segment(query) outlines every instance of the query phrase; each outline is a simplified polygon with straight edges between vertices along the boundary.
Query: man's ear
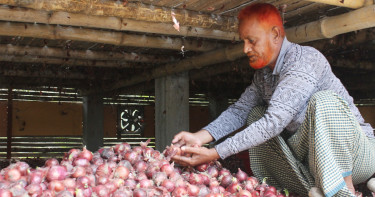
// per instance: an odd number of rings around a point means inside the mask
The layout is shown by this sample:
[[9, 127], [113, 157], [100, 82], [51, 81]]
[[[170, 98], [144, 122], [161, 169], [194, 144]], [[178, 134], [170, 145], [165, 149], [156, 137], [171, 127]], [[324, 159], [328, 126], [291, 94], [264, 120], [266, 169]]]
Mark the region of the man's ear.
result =
[[281, 36], [281, 29], [277, 26], [273, 26], [271, 32], [272, 40], [276, 43], [280, 40]]

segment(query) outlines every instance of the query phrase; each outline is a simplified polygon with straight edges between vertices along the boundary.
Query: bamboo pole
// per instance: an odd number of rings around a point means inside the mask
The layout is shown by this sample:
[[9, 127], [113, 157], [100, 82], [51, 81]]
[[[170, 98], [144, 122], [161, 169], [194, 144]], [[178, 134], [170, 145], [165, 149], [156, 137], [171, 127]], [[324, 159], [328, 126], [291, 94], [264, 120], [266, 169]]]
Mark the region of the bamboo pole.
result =
[[121, 46], [129, 46], [147, 48], [160, 48], [180, 51], [182, 46], [184, 46], [184, 50], [199, 51], [209, 51], [217, 47], [223, 46], [220, 44], [206, 41], [186, 40], [182, 38], [156, 37], [141, 35], [128, 34], [120, 32], [115, 32], [81, 28], [38, 24], [29, 24], [5, 22], [0, 22], [0, 35], [7, 36], [14, 36], [29, 37], [58, 40], [56, 39], [82, 41], [107, 44], [111, 44]]
[[105, 67], [126, 68], [145, 68], [145, 65], [120, 61], [105, 61], [85, 60], [69, 59], [53, 58], [49, 58], [34, 56], [22, 56], [4, 55], [0, 55], [0, 61], [11, 62], [19, 62], [34, 63], [51, 64], [64, 65], [75, 66], [96, 67]]
[[46, 47], [40, 47], [20, 46], [8, 44], [6, 45], [0, 43], [0, 54], [12, 55], [17, 56], [35, 56], [44, 57], [67, 58], [75, 59], [94, 60], [118, 60], [134, 62], [141, 62], [164, 63], [171, 62], [177, 60], [172, 57], [149, 55], [133, 53], [126, 53], [98, 51], [94, 51], [88, 50], [85, 51], [81, 50], [64, 50], [60, 48]]
[[366, 0], [306, 0], [309, 1], [314, 2], [327, 4], [336, 6], [352, 8], [356, 9], [359, 8], [363, 7], [365, 4]]
[[375, 10], [375, 5], [370, 5], [341, 15], [324, 18], [323, 19], [287, 29], [286, 28], [286, 33], [289, 40], [293, 42], [299, 43], [328, 38], [331, 38], [337, 35], [366, 28], [375, 27], [375, 15], [374, 8]]
[[143, 21], [107, 16], [97, 16], [74, 13], [62, 12], [60, 11], [51, 13], [47, 11], [36, 10], [24, 8], [18, 8], [0, 7], [0, 20], [19, 22], [26, 22], [47, 24], [51, 24], [73, 26], [78, 26], [96, 28], [108, 29], [120, 31], [130, 31], [148, 33], [153, 33], [167, 35], [175, 35], [189, 37], [198, 37], [223, 40], [239, 40], [238, 32], [233, 31], [225, 31], [196, 27], [180, 26], [180, 31], [176, 31], [170, 23], [162, 23]]
[[161, 7], [150, 5], [144, 5], [134, 2], [127, 2], [125, 5], [119, 1], [86, 0], [29, 0], [25, 1], [15, 0], [0, 0], [0, 4], [30, 8], [37, 10], [52, 11], [61, 11], [75, 13], [83, 13], [87, 15], [108, 16], [154, 22], [172, 23], [171, 11], [174, 12], [176, 18], [182, 26], [189, 26], [216, 29], [226, 31], [236, 31], [236, 18], [234, 17], [203, 14], [198, 12], [181, 9], [174, 9]]

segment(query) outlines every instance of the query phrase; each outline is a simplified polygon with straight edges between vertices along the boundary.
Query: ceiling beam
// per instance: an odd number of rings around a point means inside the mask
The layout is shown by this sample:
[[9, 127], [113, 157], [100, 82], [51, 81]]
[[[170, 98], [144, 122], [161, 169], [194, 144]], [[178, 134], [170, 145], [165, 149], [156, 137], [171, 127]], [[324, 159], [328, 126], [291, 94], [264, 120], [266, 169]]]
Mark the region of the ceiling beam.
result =
[[88, 60], [68, 59], [56, 58], [52, 58], [33, 56], [22, 56], [4, 55], [0, 55], [0, 61], [7, 62], [29, 63], [51, 64], [62, 66], [75, 66], [96, 67], [105, 67], [110, 68], [108, 67], [117, 68], [145, 68], [145, 65], [140, 64], [121, 61], [117, 61], [101, 60], [97, 61], [93, 60]]
[[182, 46], [184, 46], [184, 50], [199, 51], [209, 51], [221, 46], [221, 44], [206, 41], [188, 40], [181, 38], [160, 37], [141, 35], [129, 34], [121, 32], [117, 32], [83, 28], [73, 27], [68, 27], [57, 25], [50, 25], [36, 24], [22, 23], [0, 22], [0, 35], [7, 36], [12, 36], [31, 37], [44, 39], [61, 40], [68, 40], [83, 41], [97, 43], [111, 44], [119, 46], [130, 46], [134, 47], [167, 49], [180, 51]]
[[331, 5], [343, 7], [345, 7], [357, 9], [362, 7], [366, 5], [366, 1], [368, 0], [306, 0], [309, 1], [319, 3], [321, 3]]
[[73, 26], [80, 26], [84, 27], [108, 29], [120, 31], [130, 31], [148, 33], [153, 33], [167, 35], [172, 35], [188, 37], [197, 37], [214, 39], [225, 40], [239, 40], [239, 34], [235, 31], [230, 32], [215, 29], [211, 29], [196, 27], [180, 26], [180, 31], [176, 31], [171, 23], [151, 22], [107, 16], [95, 16], [76, 13], [60, 12], [53, 12], [29, 9], [25, 8], [11, 8], [2, 6], [4, 7], [0, 7], [0, 20], [18, 22], [38, 23]]
[[75, 13], [83, 13], [87, 15], [106, 16], [112, 16], [122, 18], [139, 20], [153, 22], [160, 22], [173, 24], [171, 12], [174, 12], [176, 18], [182, 26], [189, 26], [216, 29], [226, 31], [236, 31], [236, 18], [222, 15], [205, 14], [203, 13], [182, 9], [174, 9], [143, 4], [135, 2], [121, 1], [75, 0], [29, 0], [25, 1], [15, 0], [0, 0], [0, 4], [30, 8], [37, 10], [52, 11], [59, 11]]
[[371, 5], [343, 14], [335, 16], [323, 18], [323, 19], [295, 27], [290, 28], [286, 29], [286, 33], [289, 40], [293, 42], [299, 43], [328, 38], [331, 38], [337, 35], [367, 28], [375, 27], [375, 5]]
[[5, 45], [0, 43], [0, 54], [19, 56], [29, 56], [50, 57], [70, 59], [99, 60], [111, 60], [109, 61], [118, 60], [134, 62], [141, 62], [164, 63], [171, 62], [177, 60], [171, 56], [167, 57], [168, 56], [138, 54], [136, 53], [127, 53], [99, 51], [83, 50], [68, 50], [59, 48], [47, 47], [39, 47], [21, 46], [9, 44]]

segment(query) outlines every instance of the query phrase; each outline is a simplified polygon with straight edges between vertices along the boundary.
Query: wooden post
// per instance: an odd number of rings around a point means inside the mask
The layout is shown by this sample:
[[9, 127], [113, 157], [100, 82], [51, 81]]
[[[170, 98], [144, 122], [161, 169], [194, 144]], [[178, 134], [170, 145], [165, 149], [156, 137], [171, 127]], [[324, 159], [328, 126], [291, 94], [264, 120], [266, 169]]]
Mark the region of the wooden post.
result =
[[155, 79], [155, 128], [156, 150], [163, 151], [167, 145], [170, 145], [174, 135], [181, 131], [189, 131], [189, 78], [187, 71], [182, 73]]
[[103, 144], [104, 131], [103, 118], [103, 97], [98, 94], [94, 95], [87, 95], [83, 97], [83, 142], [87, 149], [93, 152], [98, 150]]
[[7, 159], [11, 159], [11, 151], [12, 133], [12, 118], [13, 100], [13, 92], [11, 87], [9, 88], [8, 89], [8, 99], [7, 116]]

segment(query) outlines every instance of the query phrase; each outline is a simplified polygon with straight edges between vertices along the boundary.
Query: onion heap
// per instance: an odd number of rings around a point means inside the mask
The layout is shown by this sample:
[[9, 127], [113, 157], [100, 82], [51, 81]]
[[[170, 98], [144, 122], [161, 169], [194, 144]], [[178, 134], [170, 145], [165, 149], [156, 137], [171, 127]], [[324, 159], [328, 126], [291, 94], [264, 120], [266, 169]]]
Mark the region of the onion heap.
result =
[[141, 142], [140, 146], [131, 147], [128, 143], [121, 143], [108, 148], [102, 148], [93, 153], [85, 148], [81, 149], [71, 149], [60, 162], [54, 158], [46, 160], [44, 166], [33, 169], [25, 162], [17, 162], [10, 165], [0, 171], [0, 197], [100, 197], [136, 197], [157, 196], [168, 197], [172, 196], [179, 197], [187, 196], [208, 197], [230, 196], [235, 197], [281, 197], [288, 196], [287, 192], [281, 192], [263, 182], [259, 183], [255, 177], [250, 177], [239, 168], [237, 173], [232, 173], [227, 169], [222, 167], [220, 163], [216, 161], [194, 167], [179, 167], [169, 160], [176, 154], [184, 154], [178, 147], [170, 146], [162, 153], [147, 146], [150, 140]]

